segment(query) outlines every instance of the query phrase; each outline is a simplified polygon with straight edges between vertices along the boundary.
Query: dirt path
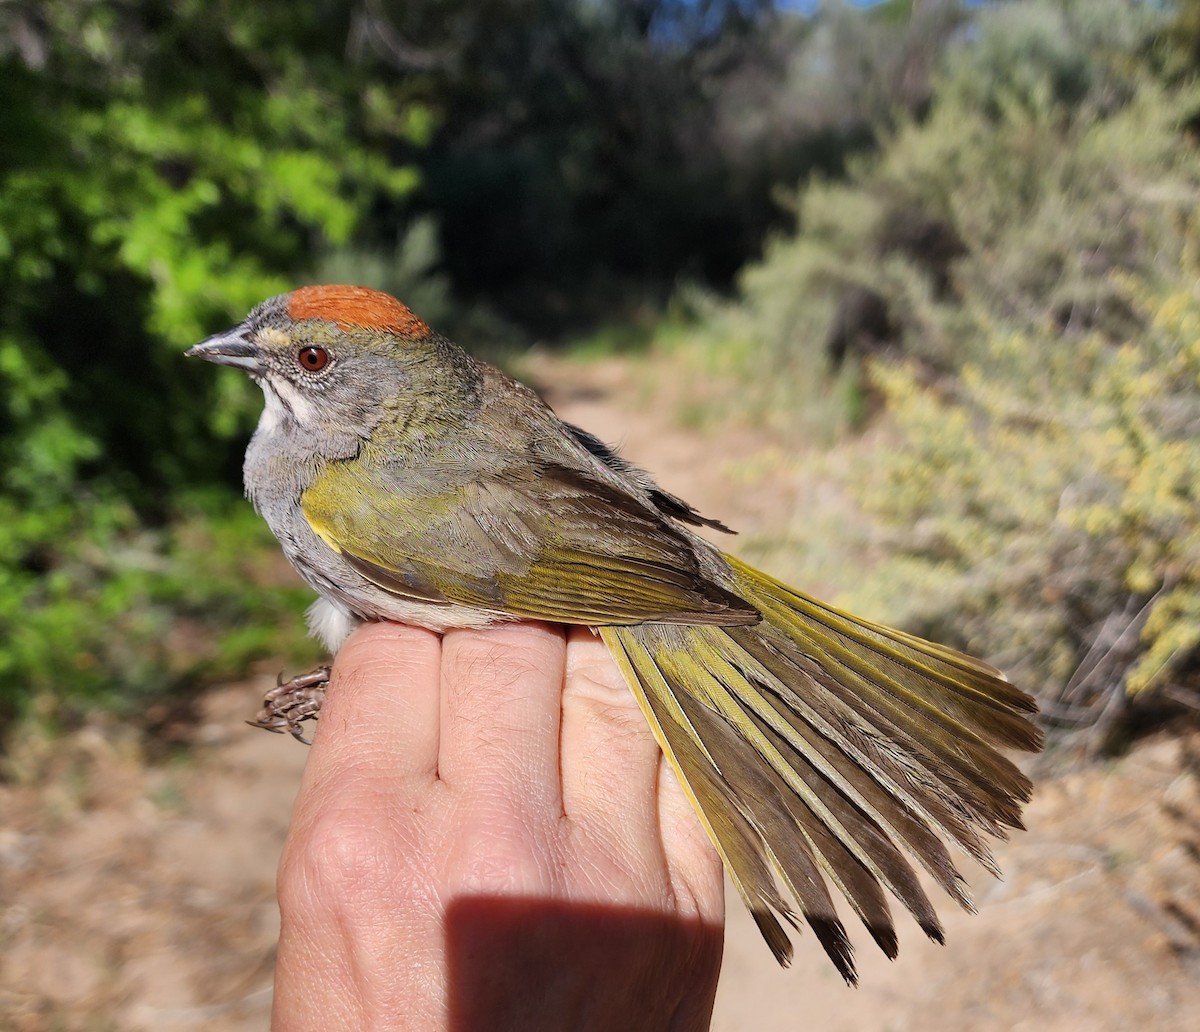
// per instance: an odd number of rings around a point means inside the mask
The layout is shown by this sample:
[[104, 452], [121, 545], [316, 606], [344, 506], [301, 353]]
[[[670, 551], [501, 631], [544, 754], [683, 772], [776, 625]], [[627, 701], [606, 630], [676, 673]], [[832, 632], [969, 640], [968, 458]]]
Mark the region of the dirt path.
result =
[[[195, 748], [182, 763], [146, 766], [128, 734], [115, 726], [89, 729], [46, 750], [31, 742], [22, 761], [46, 774], [27, 786], [0, 785], [0, 1030], [254, 1030], [267, 1027], [275, 935], [274, 870], [306, 750], [242, 725], [270, 678], [263, 677], [210, 694]], [[910, 921], [901, 926], [901, 959], [893, 964], [861, 948], [862, 989], [846, 990], [807, 935], [800, 937], [792, 971], [776, 970], [748, 917], [731, 898], [727, 953], [714, 1024], [717, 1030], [1050, 1030], [1191, 1029], [1200, 1009], [1200, 733], [1147, 740], [1121, 760], [1043, 781], [1028, 815], [1029, 831], [997, 850], [1007, 882], [968, 869], [981, 911], [975, 918], [943, 907], [949, 945], [929, 945]], [[533, 372], [561, 414], [587, 427], [654, 470], [664, 487], [752, 534], [803, 505], [820, 486], [778, 458], [778, 447], [749, 432], [722, 431], [720, 438], [678, 430], [671, 410], [642, 403], [626, 362], [608, 360], [579, 367], [545, 359]]]

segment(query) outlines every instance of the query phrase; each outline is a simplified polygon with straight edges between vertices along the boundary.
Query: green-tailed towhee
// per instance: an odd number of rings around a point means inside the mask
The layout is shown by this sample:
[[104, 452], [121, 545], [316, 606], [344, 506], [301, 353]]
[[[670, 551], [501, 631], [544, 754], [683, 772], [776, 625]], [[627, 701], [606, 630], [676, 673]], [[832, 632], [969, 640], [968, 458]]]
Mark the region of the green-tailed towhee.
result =
[[[302, 576], [321, 596], [310, 612], [310, 627], [334, 652], [360, 620], [396, 620], [436, 630], [525, 618], [590, 626], [603, 638], [777, 960], [786, 964], [793, 950], [779, 918], [794, 924], [790, 895], [844, 978], [855, 980], [851, 949], [826, 883], [834, 883], [889, 958], [898, 949], [884, 888], [903, 903], [930, 937], [941, 941], [940, 923], [909, 862], [914, 858], [956, 901], [970, 905], [943, 839], [995, 869], [983, 837], [1018, 827], [1031, 782], [996, 747], [1040, 748], [1034, 702], [990, 666], [950, 649], [842, 613], [726, 555], [693, 533], [688, 525], [727, 529], [667, 492], [588, 433], [561, 420], [532, 391], [438, 335], [395, 298], [366, 288], [318, 285], [269, 299], [233, 329], [193, 347], [188, 354], [242, 369], [261, 385], [267, 403], [245, 459], [245, 489]], [[288, 725], [315, 713], [321, 674], [296, 681], [300, 693], [279, 709]]]

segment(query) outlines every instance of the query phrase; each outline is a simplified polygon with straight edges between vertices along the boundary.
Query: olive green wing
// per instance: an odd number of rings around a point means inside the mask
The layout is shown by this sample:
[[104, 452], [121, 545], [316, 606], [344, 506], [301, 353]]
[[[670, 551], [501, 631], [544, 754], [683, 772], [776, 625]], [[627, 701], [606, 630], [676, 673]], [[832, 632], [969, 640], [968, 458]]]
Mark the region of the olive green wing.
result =
[[760, 618], [754, 608], [701, 572], [691, 541], [651, 506], [584, 473], [566, 467], [546, 466], [535, 472], [503, 470], [448, 487], [408, 474], [403, 492], [396, 489], [395, 470], [383, 475], [364, 462], [331, 465], [301, 499], [302, 511], [317, 534], [363, 576], [391, 594], [433, 603], [467, 605], [523, 618], [598, 626], [650, 622], [732, 625], [754, 623]]

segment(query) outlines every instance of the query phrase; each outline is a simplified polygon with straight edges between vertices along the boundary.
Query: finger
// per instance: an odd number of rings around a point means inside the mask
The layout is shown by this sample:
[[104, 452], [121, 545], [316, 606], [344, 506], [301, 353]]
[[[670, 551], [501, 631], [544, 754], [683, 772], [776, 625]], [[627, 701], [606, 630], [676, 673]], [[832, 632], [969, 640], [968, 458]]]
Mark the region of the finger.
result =
[[[436, 972], [441, 964], [440, 939], [427, 925], [430, 914], [427, 837], [437, 838], [436, 800], [443, 794], [436, 778], [440, 709], [441, 641], [433, 632], [382, 621], [357, 629], [337, 656], [280, 863], [278, 882], [281, 923], [275, 985], [289, 989], [278, 996], [273, 1025], [288, 1028], [382, 1028], [380, 999], [396, 1014], [395, 1001], [386, 999], [397, 970]], [[416, 1025], [422, 1024], [411, 1005], [406, 1012]]]
[[660, 751], [641, 710], [602, 641], [588, 630], [576, 627], [569, 636], [567, 651], [567, 682], [562, 705], [562, 785], [564, 813], [583, 829], [591, 828], [602, 837], [640, 855], [647, 849], [658, 851], [657, 808], [658, 774]]
[[517, 800], [558, 816], [562, 815], [559, 779], [559, 732], [565, 657], [564, 631], [544, 624], [512, 623], [481, 630], [465, 629], [448, 631], [443, 642], [441, 738], [439, 756], [439, 777], [455, 791], [469, 792], [484, 803]]
[[658, 767], [657, 810], [660, 836], [667, 861], [667, 870], [675, 900], [681, 914], [694, 914], [709, 924], [724, 926], [724, 874], [720, 858], [669, 760], [662, 755]]
[[439, 735], [440, 639], [430, 631], [390, 622], [372, 622], [357, 629], [336, 656], [305, 775], [316, 777], [327, 771], [355, 768], [389, 781], [397, 777], [431, 778], [436, 777]]

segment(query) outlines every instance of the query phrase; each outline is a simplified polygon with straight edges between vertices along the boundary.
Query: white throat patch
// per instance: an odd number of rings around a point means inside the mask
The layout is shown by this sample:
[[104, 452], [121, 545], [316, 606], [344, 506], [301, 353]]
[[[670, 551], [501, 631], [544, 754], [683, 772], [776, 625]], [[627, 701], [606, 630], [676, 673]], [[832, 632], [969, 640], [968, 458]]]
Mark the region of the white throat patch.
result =
[[310, 400], [290, 382], [282, 378], [274, 378], [269, 380], [264, 378], [260, 382], [265, 401], [264, 409], [259, 422], [259, 430], [266, 434], [272, 433], [289, 418], [304, 426], [313, 426], [316, 422], [316, 408]]

